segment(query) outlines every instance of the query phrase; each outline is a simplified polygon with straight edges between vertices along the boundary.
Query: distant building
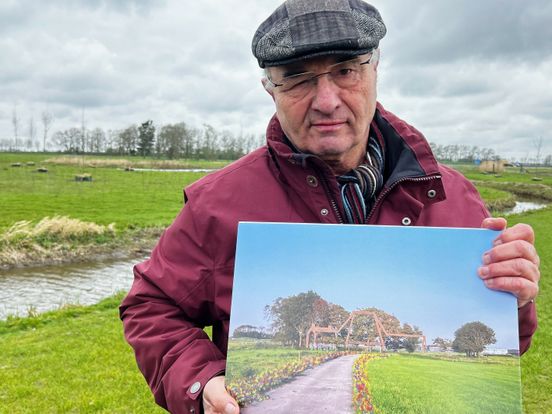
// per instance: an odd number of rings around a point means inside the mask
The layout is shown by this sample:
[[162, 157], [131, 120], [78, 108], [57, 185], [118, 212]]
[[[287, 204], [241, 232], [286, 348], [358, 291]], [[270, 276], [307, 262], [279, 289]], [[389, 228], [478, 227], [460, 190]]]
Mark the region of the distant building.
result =
[[509, 354], [508, 349], [502, 348], [487, 348], [481, 353], [484, 355], [507, 355]]
[[452, 347], [447, 347], [444, 351], [440, 345], [432, 345], [434, 344], [427, 346], [427, 351], [430, 352], [441, 352], [452, 353], [453, 351]]
[[492, 173], [500, 173], [504, 171], [505, 167], [505, 166], [509, 164], [508, 161], [504, 160], [498, 160], [494, 161], [490, 160], [481, 161], [479, 165], [479, 170], [483, 172]]

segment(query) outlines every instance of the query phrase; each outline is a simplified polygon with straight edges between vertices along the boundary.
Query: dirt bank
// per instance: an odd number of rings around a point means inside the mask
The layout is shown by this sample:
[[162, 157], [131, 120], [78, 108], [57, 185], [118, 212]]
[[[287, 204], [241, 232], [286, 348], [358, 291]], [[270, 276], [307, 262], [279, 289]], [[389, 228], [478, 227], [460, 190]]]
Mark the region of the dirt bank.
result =
[[122, 233], [105, 243], [88, 243], [84, 244], [72, 243], [66, 243], [52, 244], [46, 248], [36, 244], [23, 247], [5, 247], [0, 253], [0, 270], [4, 271], [14, 268], [55, 265], [80, 262], [92, 262], [104, 259], [123, 259], [143, 256], [148, 254], [155, 245], [164, 229], [158, 228], [147, 228], [149, 229], [131, 230]]

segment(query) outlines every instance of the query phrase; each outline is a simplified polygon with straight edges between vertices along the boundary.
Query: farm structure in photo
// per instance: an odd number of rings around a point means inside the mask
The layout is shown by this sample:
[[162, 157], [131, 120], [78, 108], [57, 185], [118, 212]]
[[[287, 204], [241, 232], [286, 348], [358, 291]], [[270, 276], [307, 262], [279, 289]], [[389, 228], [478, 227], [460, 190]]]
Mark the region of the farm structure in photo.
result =
[[[339, 334], [345, 329], [347, 333], [344, 346], [346, 350], [352, 347], [358, 347], [365, 346], [371, 349], [378, 348], [379, 351], [382, 352], [387, 350], [385, 343], [388, 338], [396, 338], [401, 339], [412, 338], [421, 340], [421, 352], [425, 352], [427, 347], [426, 344], [426, 337], [422, 334], [398, 332], [388, 332], [376, 312], [364, 310], [352, 311], [346, 321], [339, 327], [327, 327], [317, 326], [313, 323], [307, 332], [306, 337], [306, 346], [308, 349], [311, 344], [316, 349], [318, 344], [317, 340], [319, 335], [328, 334], [333, 334], [337, 340]], [[355, 319], [362, 316], [372, 318], [377, 334], [375, 338], [368, 337], [365, 343], [361, 342], [352, 343], [351, 339], [353, 331], [352, 327]], [[311, 334], [313, 339], [310, 342]]]
[[[270, 320], [274, 339], [284, 346], [322, 350], [351, 350], [383, 352], [404, 350], [410, 352], [418, 351], [425, 352], [427, 348], [426, 337], [419, 327], [401, 322], [397, 317], [383, 310], [372, 307], [366, 307], [348, 312], [343, 306], [329, 302], [312, 290], [283, 298], [278, 298], [265, 307], [265, 312]], [[234, 332], [234, 336], [242, 330], [239, 326]]]

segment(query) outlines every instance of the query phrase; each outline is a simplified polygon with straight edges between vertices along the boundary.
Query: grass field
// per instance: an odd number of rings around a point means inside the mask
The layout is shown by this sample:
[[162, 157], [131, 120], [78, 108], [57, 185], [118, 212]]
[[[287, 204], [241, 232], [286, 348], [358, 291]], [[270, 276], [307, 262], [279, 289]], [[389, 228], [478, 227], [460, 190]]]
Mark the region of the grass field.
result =
[[234, 340], [229, 341], [229, 348], [233, 354], [232, 360], [228, 362], [228, 371], [232, 372], [235, 377], [249, 377], [260, 373], [283, 365], [290, 362], [300, 361], [303, 357], [323, 354], [323, 352], [300, 349], [295, 349], [278, 347], [278, 344], [272, 344], [265, 342], [264, 346], [258, 347], [259, 341], [250, 341], [246, 339]]
[[371, 386], [372, 400], [377, 413], [398, 413], [427, 414], [456, 413], [460, 414], [477, 413], [521, 413], [521, 407], [519, 403], [520, 391], [518, 378], [519, 370], [517, 358], [499, 357], [469, 360], [447, 360], [429, 356], [401, 354], [395, 354], [387, 358], [370, 360], [366, 365], [366, 372]]
[[[36, 173], [37, 165], [29, 166], [11, 167], [12, 162], [35, 158], [34, 162], [39, 164], [41, 156], [0, 154], [0, 196], [2, 200], [2, 213], [0, 217], [0, 231], [4, 230], [16, 222], [22, 220], [39, 220], [46, 216], [61, 215], [105, 225], [115, 223], [117, 229], [152, 227], [165, 227], [173, 220], [183, 204], [183, 188], [204, 175], [204, 173], [176, 172], [127, 171], [111, 167], [96, 167], [73, 165], [43, 164], [48, 168], [48, 173]], [[74, 176], [86, 173], [92, 175], [93, 182], [76, 182]]]
[[[155, 408], [151, 395], [135, 364], [131, 350], [123, 339], [116, 309], [119, 297], [98, 306], [67, 310], [13, 322], [0, 322], [0, 413], [53, 413], [62, 412], [147, 413], [164, 412]], [[55, 156], [51, 154], [0, 154], [0, 233], [17, 220], [38, 220], [47, 215], [64, 215], [105, 225], [114, 222], [119, 232], [127, 228], [167, 226], [182, 206], [182, 187], [200, 177], [202, 173], [126, 172], [110, 167], [81, 167], [77, 165], [48, 164], [49, 173], [45, 174], [33, 172], [39, 166], [10, 167], [11, 163], [32, 161], [36, 164]], [[536, 245], [541, 257], [541, 291], [537, 303], [540, 327], [534, 338], [532, 348], [521, 358], [523, 403], [526, 413], [552, 413], [552, 262], [552, 206], [542, 210], [509, 217], [509, 225], [524, 222], [532, 225], [536, 233]], [[543, 185], [552, 192], [552, 173], [544, 171], [537, 172], [542, 181], [532, 181], [533, 175], [509, 171], [497, 177], [466, 169], [468, 177], [488, 184], [516, 182], [533, 186]], [[92, 173], [93, 182], [73, 182], [74, 174]], [[500, 200], [503, 194], [489, 191], [483, 196]], [[267, 363], [268, 357], [264, 356], [255, 364], [259, 367]], [[274, 357], [275, 363], [283, 358], [296, 358], [293, 354]]]
[[165, 413], [154, 402], [148, 387], [137, 369], [132, 352], [124, 340], [117, 307], [122, 299], [121, 294], [92, 307], [79, 307], [48, 313], [37, 317], [5, 322], [0, 322], [0, 386], [0, 413], [22, 414], [71, 413]]

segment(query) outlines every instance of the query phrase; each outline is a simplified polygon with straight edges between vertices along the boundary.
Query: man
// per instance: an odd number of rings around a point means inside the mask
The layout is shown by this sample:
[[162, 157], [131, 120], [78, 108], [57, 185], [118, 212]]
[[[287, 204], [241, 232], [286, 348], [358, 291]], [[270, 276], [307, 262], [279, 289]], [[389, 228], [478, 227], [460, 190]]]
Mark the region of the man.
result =
[[[378, 46], [386, 31], [383, 21], [375, 8], [359, 0], [287, 0], [260, 26], [253, 39], [253, 53], [266, 74], [262, 84], [275, 102], [276, 113], [267, 128], [267, 144], [229, 166], [194, 183], [185, 190], [186, 204], [176, 220], [160, 239], [149, 260], [136, 266], [134, 286], [120, 308], [126, 336], [135, 350], [137, 361], [159, 404], [176, 413], [239, 413], [239, 407], [223, 387], [237, 225], [239, 221], [253, 221], [481, 227], [503, 230], [506, 226], [504, 219], [491, 219], [474, 187], [457, 172], [437, 163], [421, 133], [383, 108], [376, 100], [376, 82], [379, 54]], [[484, 255], [480, 276], [488, 287], [513, 293], [518, 298], [521, 350], [526, 351], [536, 326], [536, 315], [533, 301], [538, 292], [539, 260], [533, 246], [534, 236], [530, 226], [518, 225], [502, 232], [492, 249]], [[212, 342], [203, 331], [204, 326], [213, 326]]]

